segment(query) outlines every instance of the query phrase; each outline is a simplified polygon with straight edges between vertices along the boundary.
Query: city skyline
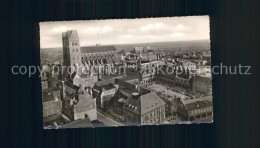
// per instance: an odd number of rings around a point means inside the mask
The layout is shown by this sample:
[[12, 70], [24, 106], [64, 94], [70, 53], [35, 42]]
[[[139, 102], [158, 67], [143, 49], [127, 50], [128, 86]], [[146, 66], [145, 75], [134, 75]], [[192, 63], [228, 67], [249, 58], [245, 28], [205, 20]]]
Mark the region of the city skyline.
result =
[[161, 42], [166, 42], [198, 40], [209, 40], [209, 16], [192, 16], [190, 17], [172, 17], [141, 19], [126, 19], [104, 20], [75, 21], [49, 22], [40, 22], [40, 48], [49, 48], [62, 47], [61, 34], [62, 32], [66, 32], [68, 30], [77, 30], [79, 33], [79, 38], [81, 39], [80, 46], [95, 46], [98, 42], [102, 45], [129, 44], [134, 43]]

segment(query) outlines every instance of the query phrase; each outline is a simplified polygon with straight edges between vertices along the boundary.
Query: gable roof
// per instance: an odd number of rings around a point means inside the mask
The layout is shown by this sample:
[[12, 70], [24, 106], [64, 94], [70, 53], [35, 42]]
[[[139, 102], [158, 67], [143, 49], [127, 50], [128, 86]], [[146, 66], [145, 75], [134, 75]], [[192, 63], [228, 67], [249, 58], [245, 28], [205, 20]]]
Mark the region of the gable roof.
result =
[[115, 47], [113, 46], [93, 46], [89, 47], [81, 47], [81, 53], [91, 53], [106, 52], [117, 51]]
[[141, 113], [142, 115], [147, 113], [151, 111], [152, 109], [153, 111], [153, 107], [156, 108], [156, 107], [160, 107], [166, 104], [156, 93], [152, 92], [150, 93], [149, 93], [140, 97], [139, 99], [141, 100]]

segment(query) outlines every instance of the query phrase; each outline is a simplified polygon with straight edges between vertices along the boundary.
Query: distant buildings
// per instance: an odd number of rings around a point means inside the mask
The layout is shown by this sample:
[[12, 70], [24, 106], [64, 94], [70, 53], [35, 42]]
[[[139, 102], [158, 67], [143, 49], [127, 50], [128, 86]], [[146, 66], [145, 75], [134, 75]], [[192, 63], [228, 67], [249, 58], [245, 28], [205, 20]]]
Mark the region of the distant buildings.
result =
[[193, 78], [192, 81], [192, 87], [193, 93], [202, 93], [206, 94], [212, 92], [212, 83], [211, 78], [205, 77], [197, 76]]
[[[170, 69], [167, 65], [163, 65], [158, 72], [155, 77], [155, 80], [158, 81], [162, 82], [171, 86], [174, 86], [182, 88], [187, 90], [191, 90], [192, 86], [192, 80], [189, 71], [182, 70], [175, 68], [177, 67], [171, 66]], [[167, 69], [168, 67], [168, 71]]]
[[148, 83], [152, 82], [152, 81], [155, 77], [157, 70], [159, 62], [157, 61], [151, 61], [153, 62], [141, 63], [136, 66], [136, 68], [127, 68], [126, 71], [127, 75], [131, 77], [133, 76], [138, 77], [142, 84], [143, 83]]
[[[143, 125], [163, 123], [165, 120], [170, 121], [176, 120], [178, 116], [183, 120], [191, 120], [212, 121], [212, 98], [205, 97], [202, 100], [195, 97], [209, 95], [212, 90], [211, 83], [211, 78], [202, 77], [197, 75], [193, 70], [198, 70], [198, 66], [204, 66], [211, 59], [204, 59], [210, 57], [208, 52], [204, 53], [198, 52], [188, 52], [176, 55], [175, 52], [168, 49], [159, 49], [153, 50], [149, 47], [135, 47], [131, 52], [117, 52], [114, 46], [100, 46], [100, 43], [93, 47], [80, 47], [78, 32], [74, 30], [70, 30], [62, 33], [63, 49], [63, 63], [53, 63], [43, 67], [42, 76], [43, 102], [43, 115], [45, 124], [61, 118], [65, 121], [70, 123], [57, 127], [60, 128], [87, 127], [94, 127], [90, 122], [98, 121], [97, 110], [101, 113], [104, 113], [102, 120], [118, 120], [128, 125]], [[165, 85], [165, 89], [161, 91], [156, 91], [160, 85]], [[53, 67], [62, 67], [62, 71], [57, 72]], [[148, 89], [149, 86], [153, 85], [159, 82], [153, 89]], [[186, 95], [191, 97], [184, 98], [175, 95]], [[64, 70], [62, 66], [66, 66]], [[169, 91], [173, 93], [166, 93]]]

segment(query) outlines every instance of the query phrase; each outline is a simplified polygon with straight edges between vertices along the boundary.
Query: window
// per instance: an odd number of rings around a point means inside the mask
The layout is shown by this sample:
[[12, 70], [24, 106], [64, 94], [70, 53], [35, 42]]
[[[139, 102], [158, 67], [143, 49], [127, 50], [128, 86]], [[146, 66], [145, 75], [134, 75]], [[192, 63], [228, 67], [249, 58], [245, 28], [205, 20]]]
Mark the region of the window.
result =
[[76, 52], [78, 52], [78, 48], [77, 47]]

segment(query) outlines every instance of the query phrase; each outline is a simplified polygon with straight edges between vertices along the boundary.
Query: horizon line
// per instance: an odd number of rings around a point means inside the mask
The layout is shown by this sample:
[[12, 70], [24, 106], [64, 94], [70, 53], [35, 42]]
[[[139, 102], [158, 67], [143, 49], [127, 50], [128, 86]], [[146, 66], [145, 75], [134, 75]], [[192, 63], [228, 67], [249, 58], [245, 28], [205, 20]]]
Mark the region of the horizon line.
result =
[[[108, 46], [122, 45], [133, 44], [145, 44], [156, 43], [160, 43], [175, 42], [182, 42], [197, 41], [207, 41], [208, 40], [210, 44], [210, 39], [202, 39], [200, 40], [186, 40], [176, 41], [172, 41], [158, 42], [152, 42], [138, 43], [129, 43], [115, 44], [103, 44], [103, 45]], [[62, 46], [57, 46], [59, 47], [45, 47], [41, 48], [40, 46], [40, 49], [56, 48], [62, 48]], [[92, 47], [97, 45], [87, 45], [85, 46], [80, 46], [83, 47]], [[100, 45], [102, 46], [102, 44]]]

